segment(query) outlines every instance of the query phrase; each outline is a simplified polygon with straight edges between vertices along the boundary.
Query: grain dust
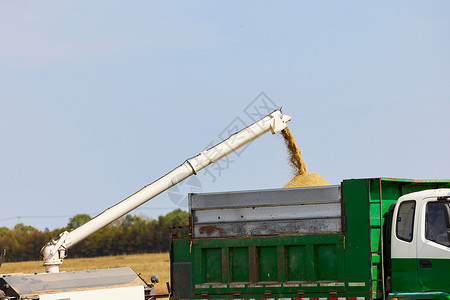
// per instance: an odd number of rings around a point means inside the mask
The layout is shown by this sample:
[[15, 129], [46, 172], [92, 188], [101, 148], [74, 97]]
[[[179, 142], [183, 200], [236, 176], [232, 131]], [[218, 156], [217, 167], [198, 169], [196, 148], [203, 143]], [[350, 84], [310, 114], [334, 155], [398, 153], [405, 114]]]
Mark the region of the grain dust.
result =
[[317, 186], [322, 186], [329, 185], [329, 183], [319, 175], [315, 173], [308, 173], [307, 170], [306, 165], [302, 158], [301, 151], [297, 144], [293, 135], [287, 126], [285, 129], [281, 131], [283, 137], [288, 150], [289, 156], [289, 162], [294, 172], [295, 177], [282, 188], [308, 187]]

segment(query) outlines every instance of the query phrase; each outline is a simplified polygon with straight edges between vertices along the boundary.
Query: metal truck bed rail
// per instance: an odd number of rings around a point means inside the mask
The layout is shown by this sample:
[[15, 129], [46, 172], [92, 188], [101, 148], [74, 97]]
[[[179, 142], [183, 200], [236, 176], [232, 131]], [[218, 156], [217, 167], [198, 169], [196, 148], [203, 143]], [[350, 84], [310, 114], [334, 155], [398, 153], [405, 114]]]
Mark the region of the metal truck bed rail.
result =
[[323, 187], [250, 191], [219, 193], [189, 194], [189, 205], [193, 228], [193, 234], [194, 238], [213, 237], [261, 236], [267, 235], [294, 234], [334, 233], [342, 231], [341, 220], [342, 210], [340, 186], [327, 186]]

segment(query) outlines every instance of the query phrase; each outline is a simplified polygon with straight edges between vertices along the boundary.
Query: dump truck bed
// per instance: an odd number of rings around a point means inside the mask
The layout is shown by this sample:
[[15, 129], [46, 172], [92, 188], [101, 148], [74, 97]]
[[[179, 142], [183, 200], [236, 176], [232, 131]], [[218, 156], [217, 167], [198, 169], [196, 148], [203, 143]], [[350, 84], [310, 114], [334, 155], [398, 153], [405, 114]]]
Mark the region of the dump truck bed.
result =
[[340, 299], [352, 298], [367, 299], [382, 298], [385, 290], [383, 271], [383, 217], [390, 207], [401, 195], [414, 191], [449, 186], [449, 181], [419, 181], [378, 178], [346, 180], [339, 186], [200, 194], [191, 194], [189, 203], [191, 220], [190, 226], [171, 228], [171, 263], [172, 299], [257, 299], [280, 298], [290, 299], [307, 298]]

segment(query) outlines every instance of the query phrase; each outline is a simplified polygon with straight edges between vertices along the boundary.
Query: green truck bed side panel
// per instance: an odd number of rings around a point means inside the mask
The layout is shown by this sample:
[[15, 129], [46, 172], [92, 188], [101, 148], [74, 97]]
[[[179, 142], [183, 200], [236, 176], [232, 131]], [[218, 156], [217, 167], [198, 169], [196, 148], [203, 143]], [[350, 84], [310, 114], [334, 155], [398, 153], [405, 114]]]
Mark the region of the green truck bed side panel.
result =
[[[240, 282], [254, 282], [254, 288], [247, 288], [247, 292], [264, 294], [265, 288], [257, 284], [262, 282], [265, 286], [287, 281], [297, 281], [297, 288], [284, 288], [283, 292], [297, 294], [299, 281], [306, 283], [319, 281], [340, 282], [343, 290], [344, 286], [344, 261], [343, 236], [338, 234], [329, 234], [325, 235], [283, 236], [235, 238], [229, 239], [199, 239], [192, 248], [194, 259], [194, 270], [200, 270], [194, 274], [194, 285], [201, 286], [197, 291], [204, 290], [207, 284], [213, 286], [217, 283], [226, 284]], [[318, 290], [319, 286], [308, 286], [309, 289]], [[223, 288], [222, 292], [231, 293], [231, 289]], [[275, 290], [280, 290], [279, 286], [274, 286]]]
[[369, 224], [368, 217], [369, 213], [368, 200], [368, 192], [366, 180], [347, 180], [342, 183], [342, 190], [346, 220], [345, 218], [345, 228], [346, 232], [345, 241], [345, 262], [346, 268], [345, 275], [349, 292], [369, 292], [369, 280], [370, 276], [369, 263], [369, 233], [368, 228]]

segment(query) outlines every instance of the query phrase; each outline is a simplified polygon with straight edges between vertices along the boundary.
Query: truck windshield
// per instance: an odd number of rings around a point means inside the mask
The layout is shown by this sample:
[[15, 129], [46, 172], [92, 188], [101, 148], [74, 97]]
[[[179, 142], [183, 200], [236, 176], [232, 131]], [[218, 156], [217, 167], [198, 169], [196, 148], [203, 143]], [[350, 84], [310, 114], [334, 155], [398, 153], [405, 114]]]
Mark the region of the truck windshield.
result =
[[450, 247], [448, 232], [450, 231], [450, 202], [429, 202], [426, 207], [426, 239], [440, 244], [445, 246]]

